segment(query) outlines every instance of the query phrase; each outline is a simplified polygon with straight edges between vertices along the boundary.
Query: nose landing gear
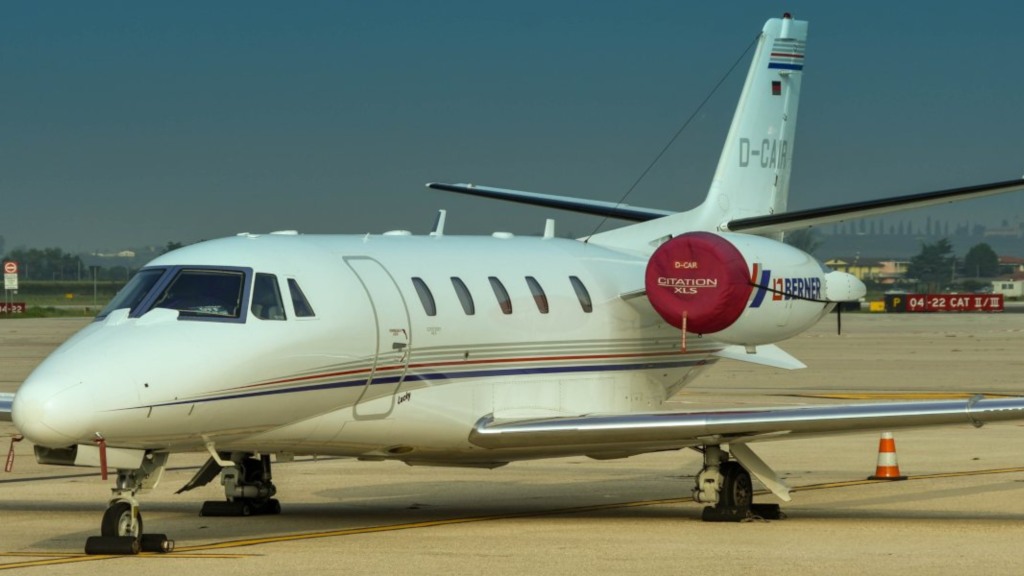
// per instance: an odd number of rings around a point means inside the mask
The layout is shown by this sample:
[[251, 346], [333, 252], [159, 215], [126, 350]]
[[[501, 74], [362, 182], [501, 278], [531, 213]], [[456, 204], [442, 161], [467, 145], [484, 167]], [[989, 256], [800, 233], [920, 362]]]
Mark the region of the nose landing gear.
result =
[[174, 541], [167, 538], [166, 534], [144, 534], [143, 529], [143, 521], [135, 495], [142, 490], [154, 487], [159, 480], [167, 459], [167, 454], [151, 454], [144, 458], [142, 467], [135, 470], [118, 470], [115, 486], [112, 490], [113, 496], [101, 522], [101, 535], [88, 538], [85, 545], [85, 554], [133, 555], [142, 552], [155, 552], [164, 553], [172, 551], [174, 547]]

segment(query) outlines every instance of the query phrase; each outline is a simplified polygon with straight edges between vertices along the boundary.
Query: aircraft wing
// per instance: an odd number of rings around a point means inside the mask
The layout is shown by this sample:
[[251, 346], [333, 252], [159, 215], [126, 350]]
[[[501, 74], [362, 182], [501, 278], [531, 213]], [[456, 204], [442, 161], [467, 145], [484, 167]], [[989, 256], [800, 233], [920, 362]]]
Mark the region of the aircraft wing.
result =
[[638, 222], [656, 219], [673, 214], [673, 211], [636, 207], [612, 202], [589, 200], [566, 196], [560, 196], [465, 184], [428, 183], [427, 187], [433, 189], [541, 206]]
[[[1024, 189], [1024, 179], [1012, 180], [902, 196], [745, 218], [729, 221], [725, 227], [726, 231], [760, 234], [789, 231], [848, 220], [869, 217], [899, 211], [938, 205], [976, 198], [981, 198]], [[552, 195], [465, 184], [428, 183], [428, 188], [554, 208], [636, 222], [643, 222], [671, 215], [672, 211], [631, 206], [612, 202], [587, 200], [573, 197]]]
[[0, 421], [5, 421], [9, 422], [12, 421], [12, 407], [15, 395], [7, 393], [2, 393], [0, 396]]
[[1024, 418], [1024, 397], [990, 398], [976, 396], [968, 400], [928, 401], [823, 405], [699, 412], [657, 412], [611, 415], [591, 415], [510, 421], [499, 421], [490, 416], [481, 419], [470, 434], [470, 442], [485, 448], [510, 448], [548, 446], [565, 448], [567, 452], [592, 455], [615, 453], [626, 454], [719, 443], [740, 444], [763, 440], [875, 430], [945, 425], [972, 424], [978, 427], [987, 422]]

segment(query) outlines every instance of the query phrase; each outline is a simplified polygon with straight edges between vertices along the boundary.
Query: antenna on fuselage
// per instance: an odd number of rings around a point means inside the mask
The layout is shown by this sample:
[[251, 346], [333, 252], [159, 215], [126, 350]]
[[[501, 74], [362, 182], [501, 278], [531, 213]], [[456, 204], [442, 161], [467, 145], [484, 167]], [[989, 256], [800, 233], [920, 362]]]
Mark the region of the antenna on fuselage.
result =
[[446, 218], [446, 210], [440, 209], [437, 214], [430, 236], [443, 236], [443, 234]]
[[548, 238], [553, 238], [555, 234], [555, 220], [550, 218], [545, 220], [545, 224], [543, 237], [547, 239]]

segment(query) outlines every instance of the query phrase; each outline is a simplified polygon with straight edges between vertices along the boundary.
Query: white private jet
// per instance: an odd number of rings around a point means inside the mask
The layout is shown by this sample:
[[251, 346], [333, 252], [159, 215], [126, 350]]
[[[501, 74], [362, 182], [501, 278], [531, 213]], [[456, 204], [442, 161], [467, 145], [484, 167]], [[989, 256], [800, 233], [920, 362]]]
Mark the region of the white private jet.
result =
[[98, 535], [85, 544], [89, 553], [123, 553], [171, 548], [165, 535], [145, 534], [135, 495], [156, 485], [171, 453], [208, 451], [210, 458], [183, 490], [206, 484], [220, 475], [227, 499], [203, 505], [205, 515], [278, 513], [269, 455], [316, 454], [433, 465], [495, 467], [519, 460], [584, 455], [603, 460], [654, 451], [694, 448], [705, 458], [693, 492], [709, 520], [735, 520], [778, 510], [753, 504], [751, 474], [782, 500], [790, 499], [786, 485], [749, 447], [757, 441], [855, 431], [1024, 419], [1024, 398], [778, 407], [710, 412], [658, 411], [659, 406], [723, 357], [788, 369], [804, 366], [773, 344], [799, 334], [821, 320], [839, 302], [858, 300], [866, 290], [856, 277], [828, 269], [806, 253], [780, 242], [781, 233], [814, 225], [1020, 190], [1020, 180], [802, 211], [785, 211], [808, 24], [788, 16], [765, 23], [708, 196], [699, 207], [682, 213], [469, 185], [429, 184], [435, 188], [632, 220], [636, 223], [578, 240], [556, 238], [550, 223], [542, 237], [453, 237], [444, 235], [443, 214], [428, 237], [400, 231], [376, 235], [245, 234], [189, 246], [159, 257], [144, 267], [91, 323], [45, 359], [0, 410], [32, 444], [39, 463], [116, 468], [116, 483]]

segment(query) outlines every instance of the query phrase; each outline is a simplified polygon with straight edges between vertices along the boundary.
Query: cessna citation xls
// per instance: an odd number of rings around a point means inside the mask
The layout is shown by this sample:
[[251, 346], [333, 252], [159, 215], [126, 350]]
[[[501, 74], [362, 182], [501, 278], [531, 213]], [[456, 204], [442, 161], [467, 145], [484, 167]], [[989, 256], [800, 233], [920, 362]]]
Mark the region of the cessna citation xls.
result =
[[765, 23], [708, 196], [697, 208], [680, 213], [471, 185], [429, 184], [433, 188], [632, 220], [630, 225], [577, 240], [555, 238], [550, 225], [542, 237], [450, 237], [443, 234], [443, 217], [428, 237], [399, 232], [371, 235], [245, 234], [186, 247], [158, 257], [141, 270], [94, 321], [47, 358], [0, 409], [34, 445], [39, 463], [116, 469], [113, 497], [101, 523], [101, 535], [88, 539], [87, 552], [116, 553], [169, 549], [167, 537], [145, 533], [136, 494], [156, 485], [171, 453], [205, 451], [211, 457], [182, 490], [201, 486], [220, 476], [227, 499], [204, 504], [203, 515], [278, 513], [270, 455], [315, 454], [435, 465], [495, 467], [519, 460], [582, 455], [604, 460], [659, 450], [696, 449], [704, 458], [693, 492], [709, 520], [736, 520], [773, 510], [752, 504], [752, 474], [780, 499], [789, 500], [787, 485], [750, 448], [756, 441], [855, 431], [1024, 419], [1024, 398], [778, 407], [722, 412], [664, 412], [656, 408], [722, 358], [791, 369], [804, 366], [773, 344], [801, 333], [822, 319], [837, 303], [862, 298], [866, 288], [852, 275], [829, 270], [809, 255], [779, 241], [784, 232], [826, 223], [1020, 190], [1019, 180], [801, 211], [786, 211], [808, 23], [785, 16]]

